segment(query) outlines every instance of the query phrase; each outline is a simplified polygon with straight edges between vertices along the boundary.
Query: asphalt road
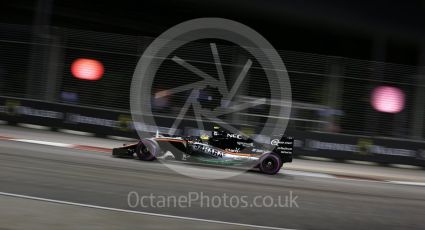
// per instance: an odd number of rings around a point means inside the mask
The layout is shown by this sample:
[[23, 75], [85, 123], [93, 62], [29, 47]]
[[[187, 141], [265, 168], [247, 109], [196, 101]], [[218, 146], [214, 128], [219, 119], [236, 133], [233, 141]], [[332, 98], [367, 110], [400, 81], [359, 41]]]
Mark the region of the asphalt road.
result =
[[[34, 144], [0, 141], [0, 192], [11, 193], [77, 203], [137, 211], [256, 225], [300, 229], [423, 229], [423, 218], [425, 214], [425, 188], [420, 186], [411, 186], [376, 182], [289, 175], [282, 174], [274, 176], [270, 176], [252, 172], [242, 174], [228, 179], [218, 180], [204, 180], [183, 176], [159, 163], [113, 158], [107, 154], [82, 151]], [[297, 197], [292, 207], [244, 207], [233, 204], [233, 207], [225, 206], [222, 198], [220, 206], [210, 201], [210, 207], [206, 207], [207, 200], [191, 202], [190, 207], [156, 207], [145, 201], [144, 206], [130, 207], [128, 203], [129, 192], [136, 192], [140, 197], [154, 195], [157, 199], [153, 202], [157, 205], [160, 196], [171, 197], [189, 197], [188, 193], [202, 195], [206, 199], [216, 197], [235, 197], [240, 200], [244, 196], [250, 205], [255, 196], [267, 196], [275, 201], [280, 197], [288, 196]], [[226, 173], [226, 170], [184, 165], [179, 166], [195, 174], [210, 173]], [[150, 220], [159, 224], [163, 228], [177, 228], [178, 224], [167, 221], [158, 221], [156, 217], [148, 218], [144, 216], [145, 225]], [[114, 219], [123, 229], [132, 227], [131, 220], [120, 219], [117, 214]], [[73, 212], [69, 212], [67, 217], [57, 221], [63, 224], [73, 224]], [[7, 209], [3, 208], [0, 214], [0, 230], [8, 214]], [[194, 221], [192, 227], [196, 229], [208, 224], [201, 221]], [[44, 212], [43, 217], [52, 220], [52, 213]], [[215, 228], [231, 229], [230, 225], [221, 225]], [[0, 199], [0, 205], [4, 207], [4, 199]], [[25, 222], [25, 217], [19, 220]], [[281, 200], [280, 205], [286, 203]]]

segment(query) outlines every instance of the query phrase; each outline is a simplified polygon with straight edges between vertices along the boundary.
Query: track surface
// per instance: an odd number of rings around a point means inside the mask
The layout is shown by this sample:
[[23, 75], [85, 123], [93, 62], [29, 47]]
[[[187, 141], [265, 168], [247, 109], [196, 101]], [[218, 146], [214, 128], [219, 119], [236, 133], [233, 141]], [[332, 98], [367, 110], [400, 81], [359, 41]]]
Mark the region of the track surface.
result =
[[[415, 167], [410, 166], [406, 168], [385, 167], [374, 165], [370, 165], [346, 163], [327, 161], [308, 160], [300, 159], [295, 159], [294, 162], [285, 165], [285, 169], [307, 172], [318, 173], [322, 173], [347, 177], [352, 178], [360, 178], [376, 180], [393, 181], [407, 181], [425, 184], [425, 180], [424, 171]], [[138, 140], [116, 140], [100, 138], [89, 136], [74, 135], [61, 132], [53, 132], [45, 130], [41, 130], [24, 128], [4, 125], [0, 125], [0, 140], [2, 135], [3, 136], [33, 141], [34, 140], [43, 142], [70, 144], [74, 145], [76, 144], [110, 149], [114, 147], [120, 146], [124, 143], [133, 143]]]
[[[256, 173], [246, 173], [226, 180], [204, 180], [181, 176], [163, 165], [158, 163], [112, 158], [108, 154], [89, 152], [25, 143], [0, 141], [0, 192], [12, 193], [65, 201], [117, 208], [189, 217], [275, 227], [305, 229], [423, 229], [423, 217], [425, 213], [425, 202], [424, 187], [351, 180], [347, 180], [288, 175], [269, 176]], [[217, 208], [202, 208], [196, 203], [190, 208], [166, 208], [142, 207], [132, 208], [128, 206], [127, 196], [132, 190], [142, 195], [186, 195], [190, 192], [202, 192], [210, 196], [216, 195], [221, 196], [225, 193], [229, 196], [235, 195], [252, 197], [258, 195], [277, 197], [281, 195], [287, 195], [290, 191], [298, 197], [297, 202], [300, 208], [227, 208], [222, 206]], [[199, 170], [195, 166], [181, 165], [196, 173], [223, 173], [223, 171]], [[163, 222], [164, 226], [172, 228], [177, 226]]]

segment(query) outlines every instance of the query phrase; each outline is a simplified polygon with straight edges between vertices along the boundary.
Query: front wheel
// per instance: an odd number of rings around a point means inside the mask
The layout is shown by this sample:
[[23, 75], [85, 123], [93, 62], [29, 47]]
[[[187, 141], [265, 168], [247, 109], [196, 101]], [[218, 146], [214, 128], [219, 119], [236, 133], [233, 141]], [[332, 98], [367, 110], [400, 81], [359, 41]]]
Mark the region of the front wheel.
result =
[[281, 158], [276, 154], [272, 153], [269, 153], [262, 158], [260, 163], [259, 166], [260, 171], [266, 174], [268, 174], [272, 175], [277, 174], [282, 166], [283, 163]]
[[158, 147], [153, 141], [147, 140], [141, 140], [137, 146], [136, 151], [137, 158], [144, 161], [151, 161], [155, 160], [158, 152]]

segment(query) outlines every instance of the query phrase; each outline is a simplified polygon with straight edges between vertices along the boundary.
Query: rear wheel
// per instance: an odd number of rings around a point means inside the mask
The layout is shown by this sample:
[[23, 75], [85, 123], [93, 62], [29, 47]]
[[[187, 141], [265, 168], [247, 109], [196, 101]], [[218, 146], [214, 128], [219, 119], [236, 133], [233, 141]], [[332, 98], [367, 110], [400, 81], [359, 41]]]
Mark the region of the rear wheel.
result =
[[151, 161], [156, 159], [157, 153], [159, 149], [158, 148], [158, 147], [153, 141], [149, 140], [141, 140], [137, 146], [136, 151], [137, 158], [144, 161]]
[[281, 159], [278, 155], [273, 153], [269, 153], [263, 157], [259, 165], [260, 171], [266, 174], [274, 175], [274, 174], [278, 173], [283, 163]]

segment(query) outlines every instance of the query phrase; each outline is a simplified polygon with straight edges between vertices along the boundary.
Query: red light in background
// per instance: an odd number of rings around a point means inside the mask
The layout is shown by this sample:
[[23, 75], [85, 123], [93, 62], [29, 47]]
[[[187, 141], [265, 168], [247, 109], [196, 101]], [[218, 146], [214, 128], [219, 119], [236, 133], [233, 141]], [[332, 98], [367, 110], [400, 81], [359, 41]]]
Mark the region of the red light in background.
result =
[[103, 75], [104, 71], [104, 67], [102, 63], [100, 61], [92, 59], [80, 58], [75, 60], [72, 64], [71, 69], [73, 76], [79, 79], [84, 80], [88, 80], [95, 81], [101, 79]]
[[373, 90], [371, 99], [371, 103], [374, 109], [380, 112], [391, 113], [398, 113], [404, 109], [405, 101], [405, 95], [402, 90], [398, 88], [389, 86], [379, 86]]

